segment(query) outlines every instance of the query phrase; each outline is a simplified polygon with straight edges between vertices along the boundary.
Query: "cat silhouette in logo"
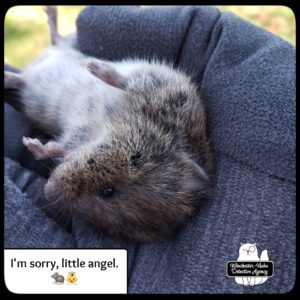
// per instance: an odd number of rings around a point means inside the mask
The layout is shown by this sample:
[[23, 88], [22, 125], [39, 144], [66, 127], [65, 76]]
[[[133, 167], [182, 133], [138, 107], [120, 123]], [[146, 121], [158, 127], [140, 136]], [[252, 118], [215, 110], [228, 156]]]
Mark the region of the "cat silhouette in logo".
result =
[[[238, 261], [269, 261], [267, 250], [263, 250], [259, 259], [258, 252], [255, 242], [254, 244], [248, 243], [244, 244], [242, 242], [239, 251], [239, 256], [237, 260]], [[246, 286], [252, 286], [264, 283], [269, 278], [267, 277], [235, 277], [235, 280], [238, 284]]]

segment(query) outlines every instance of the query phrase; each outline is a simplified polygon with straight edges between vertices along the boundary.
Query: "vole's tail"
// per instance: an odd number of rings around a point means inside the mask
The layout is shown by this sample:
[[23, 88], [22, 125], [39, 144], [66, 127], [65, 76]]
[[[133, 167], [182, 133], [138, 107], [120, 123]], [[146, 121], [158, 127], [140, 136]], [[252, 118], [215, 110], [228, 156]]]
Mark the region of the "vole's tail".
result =
[[46, 6], [45, 11], [48, 17], [48, 22], [50, 31], [51, 39], [51, 43], [55, 46], [62, 37], [59, 35], [57, 27], [57, 7], [55, 6]]
[[58, 20], [57, 10], [57, 6], [45, 6], [45, 11], [48, 17], [49, 31], [50, 31], [51, 41], [52, 45], [59, 46], [76, 48], [77, 47], [76, 42], [76, 34], [70, 34], [66, 36], [61, 36], [58, 32], [58, 24], [57, 20]]

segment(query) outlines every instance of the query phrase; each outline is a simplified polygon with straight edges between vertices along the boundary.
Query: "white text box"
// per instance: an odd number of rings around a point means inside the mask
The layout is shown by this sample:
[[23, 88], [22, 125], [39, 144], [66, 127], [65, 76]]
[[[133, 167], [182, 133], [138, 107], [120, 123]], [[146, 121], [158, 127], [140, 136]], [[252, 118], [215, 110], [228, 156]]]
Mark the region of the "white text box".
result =
[[[127, 293], [127, 251], [123, 249], [37, 249], [4, 249], [5, 263], [5, 282], [7, 287], [11, 292], [23, 294], [24, 293]], [[51, 277], [55, 272], [64, 277], [63, 284]], [[57, 278], [61, 280], [62, 276]]]

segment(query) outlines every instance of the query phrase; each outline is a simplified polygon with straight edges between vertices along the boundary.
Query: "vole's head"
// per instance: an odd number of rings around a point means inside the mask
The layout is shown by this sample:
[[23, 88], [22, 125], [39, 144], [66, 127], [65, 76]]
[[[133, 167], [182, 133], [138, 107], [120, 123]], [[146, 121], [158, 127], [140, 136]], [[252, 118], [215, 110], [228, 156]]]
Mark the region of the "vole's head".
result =
[[155, 125], [145, 122], [137, 122], [135, 126], [127, 126], [123, 123], [112, 131], [103, 141], [84, 146], [75, 151], [68, 160], [57, 167], [50, 178], [45, 188], [45, 192], [50, 201], [60, 200], [65, 207], [73, 208], [73, 211], [83, 216], [100, 228], [105, 229], [112, 234], [122, 235], [134, 240], [147, 240], [168, 237], [193, 213], [199, 201], [204, 198], [207, 178], [202, 168], [182, 151], [170, 135], [162, 134]]

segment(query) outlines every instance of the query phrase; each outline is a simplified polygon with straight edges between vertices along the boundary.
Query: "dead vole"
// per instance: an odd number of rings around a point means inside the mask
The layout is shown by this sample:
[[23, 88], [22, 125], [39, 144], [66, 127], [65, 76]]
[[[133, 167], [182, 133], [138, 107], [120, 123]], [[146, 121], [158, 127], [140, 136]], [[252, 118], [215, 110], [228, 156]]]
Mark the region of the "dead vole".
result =
[[37, 139], [23, 138], [23, 142], [38, 160], [54, 156], [58, 162], [45, 187], [45, 194], [49, 201], [59, 201], [61, 206], [82, 216], [110, 234], [124, 236], [130, 239], [141, 241], [169, 238], [192, 214], [207, 195], [207, 188], [212, 162], [212, 157], [206, 130], [205, 112], [196, 87], [186, 75], [161, 62], [132, 59], [115, 62], [103, 61], [83, 55], [76, 48], [76, 38], [63, 38], [56, 32], [56, 7], [48, 7], [47, 10], [53, 44], [42, 56], [25, 68], [21, 74], [5, 73], [5, 89], [12, 88], [20, 90], [20, 104], [24, 113], [33, 125], [52, 135], [53, 139], [44, 145]]

